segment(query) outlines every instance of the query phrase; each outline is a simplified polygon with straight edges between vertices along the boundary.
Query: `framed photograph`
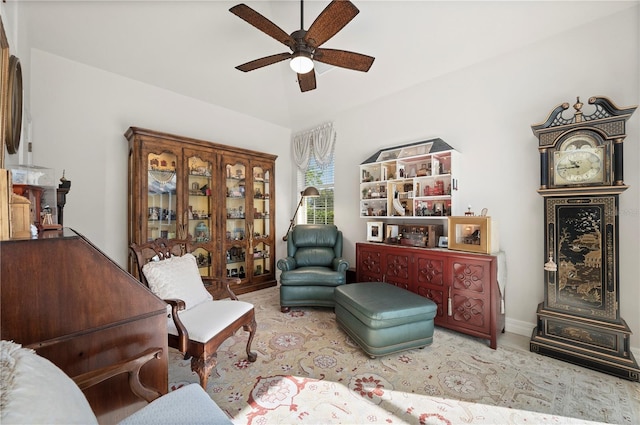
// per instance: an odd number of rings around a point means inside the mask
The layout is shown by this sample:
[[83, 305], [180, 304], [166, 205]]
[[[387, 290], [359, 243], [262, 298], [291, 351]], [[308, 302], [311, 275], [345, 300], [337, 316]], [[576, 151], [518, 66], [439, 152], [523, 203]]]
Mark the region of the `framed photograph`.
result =
[[394, 238], [398, 237], [399, 233], [399, 225], [392, 225], [390, 224], [386, 226], [386, 237], [389, 238]]
[[440, 236], [438, 242], [438, 247], [441, 248], [448, 248], [448, 237], [446, 236]]
[[372, 242], [382, 242], [384, 239], [384, 223], [380, 221], [372, 221], [367, 223], [367, 241]]
[[454, 250], [480, 253], [487, 254], [498, 251], [497, 234], [495, 227], [492, 223], [491, 217], [473, 216], [453, 216], [448, 218], [448, 248]]

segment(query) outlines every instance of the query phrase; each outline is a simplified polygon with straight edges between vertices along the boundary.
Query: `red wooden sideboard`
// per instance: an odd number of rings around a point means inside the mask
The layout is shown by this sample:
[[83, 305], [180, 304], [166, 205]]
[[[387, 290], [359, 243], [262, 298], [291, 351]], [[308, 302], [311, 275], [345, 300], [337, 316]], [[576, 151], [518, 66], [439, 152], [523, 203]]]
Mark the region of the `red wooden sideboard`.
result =
[[491, 348], [497, 348], [497, 334], [504, 331], [505, 316], [502, 291], [498, 282], [498, 256], [460, 252], [444, 249], [430, 249], [375, 243], [356, 243], [357, 282], [381, 281], [403, 288], [432, 300], [437, 304], [438, 309], [434, 324], [480, 338], [489, 339]]

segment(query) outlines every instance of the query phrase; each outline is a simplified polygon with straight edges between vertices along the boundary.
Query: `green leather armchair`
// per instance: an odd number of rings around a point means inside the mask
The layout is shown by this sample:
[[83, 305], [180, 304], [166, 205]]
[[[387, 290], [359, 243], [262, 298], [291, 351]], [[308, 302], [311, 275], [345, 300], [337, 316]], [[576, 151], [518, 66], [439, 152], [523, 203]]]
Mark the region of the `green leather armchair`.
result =
[[348, 261], [342, 258], [343, 240], [342, 232], [334, 225], [313, 225], [298, 225], [289, 232], [287, 242], [287, 257], [277, 261], [277, 268], [282, 271], [280, 278], [280, 303], [282, 312], [288, 312], [292, 306], [305, 306], [334, 307], [334, 287], [346, 284], [346, 272], [349, 267]]

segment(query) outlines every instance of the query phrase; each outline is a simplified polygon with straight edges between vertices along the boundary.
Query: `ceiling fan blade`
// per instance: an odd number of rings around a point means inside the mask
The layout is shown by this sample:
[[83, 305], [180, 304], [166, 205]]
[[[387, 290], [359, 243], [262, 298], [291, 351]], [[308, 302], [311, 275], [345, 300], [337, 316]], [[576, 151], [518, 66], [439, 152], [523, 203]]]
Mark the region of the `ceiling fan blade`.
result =
[[254, 60], [238, 66], [236, 66], [236, 69], [246, 72], [250, 71], [266, 66], [277, 63], [290, 58], [293, 55], [290, 53], [281, 53]]
[[376, 58], [366, 55], [342, 50], [332, 49], [316, 49], [314, 53], [313, 59], [320, 62], [340, 67], [364, 72], [368, 71]]
[[315, 48], [321, 45], [335, 35], [339, 31], [357, 15], [360, 11], [350, 1], [344, 0], [334, 0], [326, 7], [311, 25], [304, 38], [305, 41], [310, 47]]
[[304, 74], [297, 74], [300, 88], [301, 92], [304, 92], [316, 89], [316, 84], [315, 71], [312, 69], [311, 71]]
[[271, 21], [245, 4], [239, 4], [228, 10], [234, 14], [271, 37], [284, 44], [292, 48], [295, 46], [295, 41], [292, 37]]

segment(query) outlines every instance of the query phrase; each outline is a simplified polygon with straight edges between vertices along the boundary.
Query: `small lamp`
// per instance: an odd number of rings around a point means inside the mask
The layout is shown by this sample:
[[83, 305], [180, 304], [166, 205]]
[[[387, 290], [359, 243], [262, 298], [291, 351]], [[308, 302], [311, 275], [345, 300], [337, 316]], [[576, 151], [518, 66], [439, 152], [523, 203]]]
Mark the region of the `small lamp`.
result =
[[300, 192], [301, 198], [298, 204], [294, 214], [290, 221], [290, 225], [286, 233], [283, 237], [283, 241], [287, 241], [289, 233], [294, 226], [295, 221], [298, 211], [302, 205], [304, 198], [311, 197], [319, 197], [320, 195], [318, 190], [314, 187], [310, 186], [305, 189], [304, 191]]

